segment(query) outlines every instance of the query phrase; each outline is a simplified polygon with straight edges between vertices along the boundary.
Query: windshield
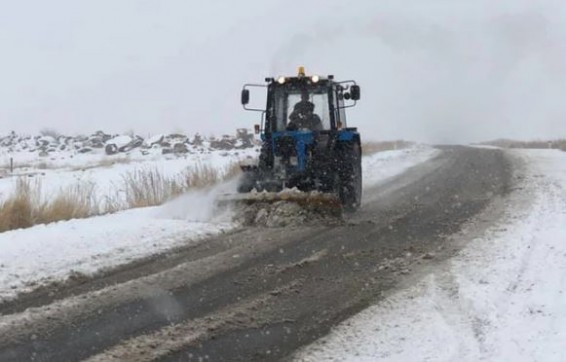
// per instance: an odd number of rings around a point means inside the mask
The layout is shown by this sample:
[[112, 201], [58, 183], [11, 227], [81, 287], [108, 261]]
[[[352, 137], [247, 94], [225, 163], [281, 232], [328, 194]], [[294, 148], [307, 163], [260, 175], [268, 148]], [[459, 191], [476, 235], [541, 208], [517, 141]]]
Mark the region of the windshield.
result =
[[326, 130], [330, 129], [330, 121], [328, 95], [326, 88], [311, 89], [307, 90], [296, 88], [280, 88], [275, 90], [274, 95], [274, 111], [275, 119], [274, 126], [275, 130], [281, 131], [287, 129], [306, 129], [318, 130], [322, 129]]

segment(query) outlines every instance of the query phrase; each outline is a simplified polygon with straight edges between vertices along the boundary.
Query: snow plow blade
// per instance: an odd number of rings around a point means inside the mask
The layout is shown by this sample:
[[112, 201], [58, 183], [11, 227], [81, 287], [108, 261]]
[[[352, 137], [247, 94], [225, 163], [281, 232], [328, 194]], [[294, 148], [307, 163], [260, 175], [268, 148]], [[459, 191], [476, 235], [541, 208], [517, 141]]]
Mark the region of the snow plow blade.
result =
[[342, 216], [343, 208], [341, 201], [336, 195], [327, 193], [317, 192], [319, 191], [303, 192], [293, 189], [291, 190], [284, 190], [280, 192], [257, 192], [223, 195], [217, 200], [217, 205], [220, 207], [244, 206], [248, 205], [263, 204], [267, 205], [282, 202], [293, 203], [297, 204], [307, 211], [338, 217]]

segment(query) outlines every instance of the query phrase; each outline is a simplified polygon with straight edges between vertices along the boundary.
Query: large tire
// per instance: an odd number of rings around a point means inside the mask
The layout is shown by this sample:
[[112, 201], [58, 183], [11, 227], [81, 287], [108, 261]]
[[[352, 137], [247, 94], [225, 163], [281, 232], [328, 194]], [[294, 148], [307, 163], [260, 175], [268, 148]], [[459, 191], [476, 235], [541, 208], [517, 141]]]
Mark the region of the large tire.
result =
[[362, 178], [361, 155], [360, 145], [357, 143], [353, 143], [347, 144], [342, 148], [342, 167], [340, 167], [340, 198], [345, 211], [348, 212], [352, 212], [358, 209], [361, 205], [362, 191]]
[[240, 177], [237, 188], [237, 192], [240, 193], [248, 193], [252, 191], [252, 189], [254, 189], [257, 177], [256, 172], [250, 171], [244, 171], [242, 175]]

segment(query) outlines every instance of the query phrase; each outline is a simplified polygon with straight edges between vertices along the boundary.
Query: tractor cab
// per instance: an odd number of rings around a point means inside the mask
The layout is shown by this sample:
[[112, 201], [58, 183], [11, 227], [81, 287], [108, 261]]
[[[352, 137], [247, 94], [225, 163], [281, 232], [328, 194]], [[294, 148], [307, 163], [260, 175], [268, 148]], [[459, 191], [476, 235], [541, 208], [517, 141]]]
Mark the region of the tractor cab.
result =
[[[241, 98], [243, 106], [247, 110], [261, 111], [264, 115], [261, 126], [255, 128], [265, 134], [287, 131], [334, 131], [347, 128], [345, 109], [355, 105], [360, 96], [360, 87], [353, 81], [335, 82], [333, 76], [322, 77], [317, 75], [306, 76], [304, 68], [300, 66], [298, 76], [292, 77], [265, 78], [267, 84], [245, 84]], [[250, 92], [250, 87], [267, 87], [267, 102], [265, 110], [248, 108]]]
[[[265, 78], [266, 84], [245, 84], [241, 94], [241, 102], [245, 109], [262, 113], [262, 122], [255, 127], [256, 132], [261, 134], [262, 145], [258, 165], [242, 167], [245, 175], [239, 187], [239, 192], [249, 192], [254, 189], [261, 191], [280, 191], [285, 188], [296, 187], [303, 191], [319, 191], [339, 194], [343, 204], [358, 205], [361, 194], [361, 149], [360, 136], [356, 128], [348, 127], [345, 109], [355, 106], [360, 97], [360, 88], [355, 81], [335, 81], [332, 75], [324, 77], [317, 75], [307, 76], [303, 67], [299, 67], [298, 76], [271, 78]], [[249, 108], [250, 88], [262, 87], [267, 89], [266, 109]]]

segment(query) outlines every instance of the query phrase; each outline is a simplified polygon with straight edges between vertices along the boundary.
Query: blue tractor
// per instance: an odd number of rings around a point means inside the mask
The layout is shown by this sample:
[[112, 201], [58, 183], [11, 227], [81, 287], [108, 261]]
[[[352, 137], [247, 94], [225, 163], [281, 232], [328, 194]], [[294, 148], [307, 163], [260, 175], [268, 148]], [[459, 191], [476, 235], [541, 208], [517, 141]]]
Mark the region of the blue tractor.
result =
[[[325, 77], [315, 75], [307, 76], [302, 66], [295, 77], [265, 78], [266, 84], [245, 84], [241, 94], [241, 102], [245, 109], [262, 112], [262, 123], [255, 126], [256, 133], [260, 133], [262, 142], [258, 165], [242, 166], [244, 173], [238, 186], [238, 193], [248, 193], [254, 190], [277, 193], [285, 189], [296, 189], [306, 192], [318, 191], [327, 201], [330, 194], [345, 211], [353, 211], [360, 206], [362, 191], [361, 142], [357, 128], [347, 126], [345, 109], [354, 106], [360, 97], [360, 87], [353, 81], [335, 81], [332, 75]], [[251, 87], [265, 87], [267, 91], [267, 103], [265, 109], [249, 108]]]

